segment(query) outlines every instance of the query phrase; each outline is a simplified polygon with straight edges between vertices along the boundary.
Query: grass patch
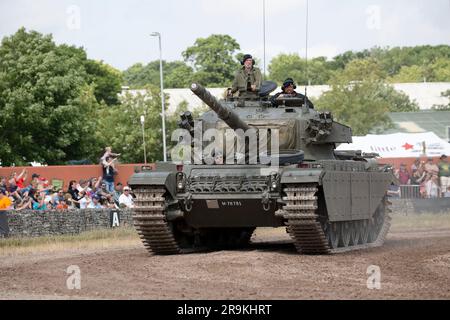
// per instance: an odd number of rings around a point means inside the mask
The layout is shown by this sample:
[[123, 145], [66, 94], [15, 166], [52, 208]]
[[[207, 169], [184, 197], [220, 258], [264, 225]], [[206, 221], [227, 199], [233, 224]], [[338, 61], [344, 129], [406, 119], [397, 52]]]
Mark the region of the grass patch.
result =
[[68, 250], [75, 249], [88, 249], [118, 247], [127, 246], [140, 243], [140, 240], [134, 228], [125, 227], [114, 229], [102, 229], [85, 232], [75, 235], [63, 235], [36, 237], [27, 238], [23, 237], [16, 237], [0, 239], [0, 255], [7, 255], [25, 253], [30, 253], [46, 251]]
[[439, 230], [446, 229], [450, 229], [450, 214], [433, 214], [415, 214], [406, 216], [402, 215], [394, 214], [392, 216], [392, 224], [391, 229], [395, 231], [422, 230], [425, 229], [434, 229]]

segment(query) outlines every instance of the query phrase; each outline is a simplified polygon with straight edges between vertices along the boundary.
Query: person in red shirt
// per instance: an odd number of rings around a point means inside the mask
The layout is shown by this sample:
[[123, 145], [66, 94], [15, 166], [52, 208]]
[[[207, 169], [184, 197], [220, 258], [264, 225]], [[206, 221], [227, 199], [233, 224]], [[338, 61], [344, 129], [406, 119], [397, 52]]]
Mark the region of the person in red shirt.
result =
[[411, 181], [409, 172], [407, 171], [406, 166], [405, 164], [401, 164], [400, 167], [399, 176], [399, 180], [401, 185], [409, 185]]
[[16, 184], [19, 189], [19, 190], [25, 188], [24, 184], [27, 177], [28, 173], [26, 169], [23, 169], [21, 173], [17, 176], [14, 177], [16, 182]]

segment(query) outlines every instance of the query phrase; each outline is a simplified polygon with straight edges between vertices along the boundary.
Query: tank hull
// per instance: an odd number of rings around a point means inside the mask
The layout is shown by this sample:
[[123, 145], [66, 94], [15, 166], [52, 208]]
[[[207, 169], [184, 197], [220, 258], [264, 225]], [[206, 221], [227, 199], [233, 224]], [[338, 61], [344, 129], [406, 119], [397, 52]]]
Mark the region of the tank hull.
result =
[[[208, 247], [220, 247], [218, 240], [211, 241], [215, 234], [221, 234], [226, 246], [232, 243], [239, 246], [245, 245], [250, 238], [248, 233], [258, 227], [280, 227], [285, 226], [299, 252], [306, 254], [322, 254], [359, 249], [382, 244], [388, 227], [389, 213], [386, 191], [392, 180], [392, 174], [365, 167], [364, 163], [353, 161], [323, 161], [313, 163], [307, 168], [300, 168], [293, 166], [274, 168], [252, 165], [230, 165], [217, 166], [198, 165], [186, 166], [179, 172], [175, 166], [161, 166], [154, 171], [141, 172], [131, 178], [130, 183], [134, 191], [139, 189], [134, 221], [146, 247], [153, 253], [167, 253], [158, 246], [158, 240], [162, 243], [170, 242], [174, 247], [168, 253], [178, 253]], [[178, 185], [180, 175], [183, 179], [182, 189]], [[158, 239], [163, 227], [165, 236]], [[144, 215], [155, 216], [152, 220]], [[152, 223], [163, 226], [153, 227]]]

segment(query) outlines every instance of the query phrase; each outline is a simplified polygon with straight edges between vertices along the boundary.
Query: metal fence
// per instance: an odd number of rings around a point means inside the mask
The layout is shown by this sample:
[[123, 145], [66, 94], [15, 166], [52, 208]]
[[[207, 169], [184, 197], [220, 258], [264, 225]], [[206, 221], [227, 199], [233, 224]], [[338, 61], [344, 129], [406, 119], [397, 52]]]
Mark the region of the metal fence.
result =
[[400, 185], [400, 197], [403, 199], [414, 199], [421, 198], [420, 189], [420, 185]]

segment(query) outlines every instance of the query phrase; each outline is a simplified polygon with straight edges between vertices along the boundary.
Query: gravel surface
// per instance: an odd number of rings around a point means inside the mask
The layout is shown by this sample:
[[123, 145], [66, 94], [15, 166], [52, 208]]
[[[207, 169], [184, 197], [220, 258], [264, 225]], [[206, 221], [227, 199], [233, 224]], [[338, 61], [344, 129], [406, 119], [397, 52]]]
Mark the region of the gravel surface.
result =
[[[395, 231], [390, 233], [384, 247], [329, 256], [310, 256], [298, 255], [283, 230], [258, 229], [249, 248], [237, 251], [224, 251], [173, 256], [152, 256], [139, 244], [116, 248], [62, 251], [0, 257], [0, 299], [7, 299], [450, 299], [450, 229], [424, 229], [412, 231]], [[79, 266], [81, 273], [81, 290], [69, 290], [66, 283], [69, 276], [66, 271], [70, 265]], [[379, 266], [381, 273], [381, 289], [367, 289], [368, 266]]]

